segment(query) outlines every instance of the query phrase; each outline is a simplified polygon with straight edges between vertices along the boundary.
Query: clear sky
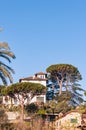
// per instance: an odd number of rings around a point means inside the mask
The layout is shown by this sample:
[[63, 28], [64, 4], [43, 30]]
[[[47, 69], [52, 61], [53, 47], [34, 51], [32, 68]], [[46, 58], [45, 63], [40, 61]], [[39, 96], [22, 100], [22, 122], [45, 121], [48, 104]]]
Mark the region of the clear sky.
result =
[[0, 34], [0, 41], [7, 41], [12, 51], [15, 53], [16, 57], [9, 66], [11, 66], [15, 71], [15, 75], [13, 75], [14, 81], [14, 82], [18, 82], [20, 78], [28, 77], [29, 76], [33, 75], [33, 74], [41, 71], [45, 72], [47, 67], [53, 64], [66, 63], [71, 64], [77, 67], [82, 75], [83, 79], [81, 83], [84, 88], [85, 88], [86, 82], [86, 0], [0, 0], [0, 26], [4, 29]]

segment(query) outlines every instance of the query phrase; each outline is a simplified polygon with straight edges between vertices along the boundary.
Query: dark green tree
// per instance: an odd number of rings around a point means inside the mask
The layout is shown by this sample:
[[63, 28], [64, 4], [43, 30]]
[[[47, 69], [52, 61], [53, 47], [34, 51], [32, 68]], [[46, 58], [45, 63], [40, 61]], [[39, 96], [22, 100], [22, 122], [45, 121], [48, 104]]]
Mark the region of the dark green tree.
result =
[[57, 82], [59, 87], [59, 95], [63, 94], [62, 93], [62, 87], [65, 86], [67, 92], [69, 86], [78, 81], [82, 79], [81, 75], [77, 68], [69, 64], [55, 64], [57, 65], [52, 65], [47, 68], [46, 70], [50, 75], [50, 77], [53, 82]]
[[66, 92], [66, 95], [65, 96], [67, 97], [65, 100], [69, 99], [71, 105], [77, 105], [82, 102], [83, 102], [82, 94], [78, 93], [81, 91], [85, 91], [80, 87], [80, 84], [78, 83], [82, 78], [82, 77], [77, 67], [74, 66], [69, 64], [57, 64], [49, 66], [46, 70], [49, 74], [50, 80], [51, 80], [53, 84], [57, 85], [57, 87], [59, 91], [58, 95], [59, 97], [57, 98], [60, 98], [65, 95], [63, 94]]
[[38, 105], [34, 103], [30, 103], [32, 104], [27, 104], [25, 108], [28, 113], [34, 113], [38, 111]]
[[33, 98], [34, 95], [38, 95], [41, 94], [46, 93], [46, 87], [40, 84], [36, 83], [24, 82], [20, 82], [22, 83], [17, 83], [13, 84], [2, 90], [2, 94], [4, 95], [8, 95], [12, 98], [17, 99], [20, 103], [22, 110], [22, 121], [24, 118], [24, 104], [26, 99], [28, 98], [32, 99], [30, 98]]
[[15, 59], [15, 56], [13, 52], [11, 51], [10, 50], [10, 49], [7, 43], [5, 42], [0, 42], [0, 58], [2, 58], [0, 61], [0, 78], [5, 86], [6, 85], [8, 84], [7, 80], [8, 82], [8, 78], [11, 84], [13, 82], [13, 78], [12, 75], [14, 72], [15, 71], [1, 60], [5, 60], [9, 62], [10, 64], [11, 62], [11, 58]]

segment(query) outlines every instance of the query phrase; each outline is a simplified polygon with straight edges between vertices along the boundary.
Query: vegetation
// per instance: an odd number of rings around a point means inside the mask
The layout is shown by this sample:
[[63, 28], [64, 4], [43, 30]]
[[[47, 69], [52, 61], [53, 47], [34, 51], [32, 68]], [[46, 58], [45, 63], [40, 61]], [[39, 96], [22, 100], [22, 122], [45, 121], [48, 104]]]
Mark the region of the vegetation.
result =
[[6, 123], [8, 120], [7, 119], [7, 115], [6, 115], [4, 110], [1, 106], [0, 104], [0, 124]]
[[36, 113], [38, 110], [38, 105], [34, 103], [30, 103], [32, 104], [27, 104], [25, 108], [26, 111], [31, 114], [32, 113]]
[[[0, 63], [0, 79], [1, 79], [3, 84], [6, 85], [8, 84], [7, 80], [8, 81], [7, 79], [9, 79], [10, 83], [14, 82], [13, 81], [12, 73], [14, 73], [14, 70], [3, 62], [1, 60]], [[15, 55], [14, 54], [11, 50], [10, 52], [10, 49], [7, 43], [5, 42], [0, 42], [0, 57], [3, 58], [4, 61], [4, 59], [10, 63], [11, 63], [11, 58], [15, 59]]]
[[[47, 68], [46, 70], [49, 74], [49, 78], [51, 82], [50, 87], [52, 86], [53, 92], [52, 90], [53, 100], [54, 98], [57, 102], [58, 100], [58, 103], [62, 102], [64, 100], [66, 102], [67, 106], [76, 106], [83, 102], [84, 101], [82, 97], [82, 94], [78, 92], [83, 91], [84, 91], [81, 87], [79, 83], [78, 83], [82, 78], [82, 77], [78, 69], [79, 68], [74, 67], [73, 65], [67, 64], [55, 64], [57, 65], [52, 65]], [[54, 92], [54, 88], [56, 91], [56, 96], [53, 95], [55, 95]]]
[[[69, 64], [55, 64], [57, 65], [52, 65], [46, 69], [49, 74], [49, 76], [50, 84], [47, 86], [52, 88], [52, 100], [47, 101], [47, 103], [46, 104], [40, 103], [33, 103], [25, 105], [24, 105], [26, 100], [30, 101], [35, 95], [40, 95], [38, 94], [46, 93], [47, 88], [44, 86], [40, 84], [33, 83], [27, 82], [16, 83], [11, 85], [7, 87], [2, 86], [0, 90], [1, 93], [6, 96], [8, 95], [12, 98], [18, 100], [20, 103], [20, 108], [22, 112], [21, 115], [21, 119], [23, 119], [13, 125], [8, 128], [12, 128], [14, 130], [33, 130], [40, 129], [42, 130], [43, 128], [47, 130], [49, 130], [49, 125], [47, 124], [46, 126], [45, 122], [46, 114], [50, 113], [50, 114], [54, 115], [55, 113], [60, 114], [58, 113], [63, 114], [71, 110], [72, 109], [76, 109], [76, 106], [79, 106], [80, 111], [82, 112], [86, 109], [86, 105], [80, 105], [80, 104], [84, 101], [81, 93], [79, 93], [83, 91], [86, 96], [86, 92], [82, 89], [80, 84], [78, 83], [82, 78], [81, 74], [80, 73], [77, 68]], [[24, 110], [26, 110], [29, 114], [31, 118], [30, 123], [24, 122]], [[19, 110], [13, 106], [9, 109], [12, 110]], [[40, 117], [44, 116], [44, 118], [43, 119]], [[45, 125], [46, 127], [46, 128], [44, 127]], [[56, 89], [56, 94], [55, 92]], [[1, 117], [3, 116], [2, 114]], [[40, 116], [41, 115], [43, 116]], [[54, 120], [54, 117], [53, 118]], [[22, 121], [23, 120], [23, 123]]]
[[24, 103], [27, 98], [28, 98], [28, 100], [32, 98], [33, 98], [34, 95], [41, 94], [46, 92], [46, 87], [40, 84], [33, 83], [27, 82], [22, 83], [24, 82], [13, 84], [8, 87], [4, 89], [3, 89], [2, 93], [4, 94], [2, 95], [9, 95], [10, 97], [15, 99], [19, 101], [22, 109], [22, 121], [24, 118]]
[[67, 92], [68, 88], [70, 83], [71, 87], [73, 82], [74, 83], [82, 79], [81, 75], [77, 68], [69, 64], [55, 64], [57, 65], [52, 65], [47, 68], [46, 70], [49, 74], [50, 72], [50, 77], [52, 81], [53, 82], [57, 82], [60, 89], [59, 90], [59, 95], [63, 94], [62, 93], [62, 89], [63, 85], [66, 89]]

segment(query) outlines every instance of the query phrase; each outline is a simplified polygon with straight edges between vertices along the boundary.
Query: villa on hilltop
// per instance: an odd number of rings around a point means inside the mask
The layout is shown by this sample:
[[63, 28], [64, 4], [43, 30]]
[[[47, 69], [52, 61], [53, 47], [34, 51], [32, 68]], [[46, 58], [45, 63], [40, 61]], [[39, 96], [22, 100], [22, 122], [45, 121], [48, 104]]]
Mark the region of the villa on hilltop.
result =
[[21, 82], [26, 82], [39, 83], [45, 86], [47, 86], [48, 81], [47, 77], [47, 73], [41, 72], [34, 74], [34, 76], [23, 78], [18, 81]]
[[[32, 76], [24, 78], [19, 79], [19, 82], [29, 82], [43, 84], [41, 85], [47, 86], [48, 81], [47, 76], [47, 74], [43, 72], [38, 72], [40, 73], [37, 73]], [[35, 94], [33, 98], [29, 98], [31, 97], [29, 93], [28, 92], [28, 96], [26, 100], [25, 99], [25, 104], [29, 104], [27, 103], [31, 104], [29, 103], [41, 102], [46, 103], [46, 94], [36, 95]], [[8, 100], [5, 100], [5, 96], [3, 96], [3, 103], [4, 105], [8, 105], [12, 104], [17, 106], [17, 105], [21, 104], [20, 103], [18, 99], [11, 99], [8, 95]]]

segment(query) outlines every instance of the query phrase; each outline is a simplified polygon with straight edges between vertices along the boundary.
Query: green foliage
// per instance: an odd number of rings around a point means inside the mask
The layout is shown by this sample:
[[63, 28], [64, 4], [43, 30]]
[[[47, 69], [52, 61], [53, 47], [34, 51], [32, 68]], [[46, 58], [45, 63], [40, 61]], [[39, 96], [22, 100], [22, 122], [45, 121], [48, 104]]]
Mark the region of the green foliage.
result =
[[[14, 70], [12, 68], [5, 64], [1, 61], [0, 62], [0, 77], [2, 81], [3, 84], [6, 85], [7, 85], [7, 80], [8, 78], [11, 84], [13, 82], [12, 73], [14, 73]], [[15, 59], [15, 56], [13, 52], [11, 52], [9, 47], [7, 43], [5, 42], [0, 42], [0, 57], [6, 60], [10, 63], [11, 62], [11, 58]]]
[[86, 90], [84, 93], [85, 97], [86, 95]]
[[46, 87], [40, 84], [36, 83], [24, 82], [20, 82], [22, 83], [17, 83], [13, 84], [2, 90], [2, 94], [4, 95], [8, 95], [12, 97], [16, 96], [14, 95], [17, 94], [21, 94], [19, 95], [25, 94], [25, 95], [30, 92], [31, 92], [34, 94], [32, 95], [37, 94], [41, 94], [46, 92]]
[[22, 121], [24, 118], [24, 102], [26, 98], [29, 98], [28, 93], [30, 93], [32, 95], [31, 98], [35, 95], [40, 94], [42, 94], [46, 92], [46, 87], [40, 84], [33, 83], [27, 82], [22, 82], [20, 83], [16, 83], [9, 86], [2, 90], [2, 94], [6, 96], [7, 95], [9, 95], [11, 98], [18, 99], [19, 103], [20, 102], [22, 112], [21, 116], [22, 114]]
[[37, 114], [42, 115], [46, 114], [46, 110], [42, 109], [41, 109], [39, 110], [38, 110]]
[[79, 110], [79, 112], [84, 113], [82, 112], [86, 112], [86, 104], [84, 104], [80, 105], [78, 108], [77, 106], [77, 110]]
[[55, 78], [55, 80], [57, 76], [60, 81], [62, 78], [64, 78], [64, 82], [69, 75], [71, 80], [70, 82], [77, 80], [81, 80], [82, 78], [80, 73], [77, 68], [72, 65], [68, 64], [57, 64], [49, 66], [46, 70], [49, 74], [50, 72], [51, 78]]
[[71, 106], [69, 106], [67, 101], [65, 100], [58, 102], [56, 108], [56, 112], [58, 113], [63, 112], [61, 113], [65, 113], [71, 110], [71, 109], [75, 109]]
[[8, 111], [16, 112], [20, 112], [21, 110], [21, 106], [20, 105], [16, 106], [12, 105], [9, 107], [8, 105]]
[[55, 100], [58, 100], [58, 103], [63, 101], [67, 101], [66, 102], [70, 100], [71, 98], [71, 93], [70, 92], [66, 93], [68, 92], [63, 92], [61, 96], [60, 97], [57, 93], [57, 97], [56, 95]]
[[[60, 97], [57, 93], [57, 97], [56, 95], [55, 100], [58, 100], [58, 103], [64, 101], [68, 104], [69, 108], [70, 106], [74, 106], [74, 107], [79, 105], [84, 102], [84, 100], [82, 96], [82, 94], [80, 94], [76, 91], [71, 90], [73, 91], [72, 92], [70, 91], [65, 92], [67, 91], [65, 91], [63, 92], [61, 96]], [[76, 88], [75, 90], [77, 90]]]
[[[76, 106], [83, 102], [83, 99], [82, 94], [78, 93], [81, 92], [85, 91], [81, 88], [80, 84], [78, 84], [78, 81], [82, 79], [82, 77], [77, 67], [74, 66], [69, 64], [57, 64], [49, 66], [46, 70], [49, 74], [50, 80], [51, 80], [53, 85], [55, 85], [53, 84], [57, 85], [57, 90], [58, 88], [57, 94], [59, 94], [59, 96], [63, 97], [65, 97], [61, 99], [61, 98], [58, 99], [57, 97], [58, 102], [60, 100], [69, 100], [69, 102], [67, 102], [74, 106]], [[64, 94], [68, 93], [67, 94], [67, 95]], [[59, 90], [59, 93], [58, 92]]]
[[61, 111], [61, 113], [65, 113], [71, 110], [72, 109], [74, 108], [70, 106], [69, 106], [66, 100], [61, 100], [63, 101], [59, 100], [59, 102], [54, 101], [56, 100], [53, 100], [49, 101], [46, 105], [46, 112], [49, 113], [54, 113], [52, 114], [57, 113], [59, 114]]
[[38, 106], [36, 104], [32, 103], [30, 104], [29, 104], [25, 106], [25, 110], [29, 113], [36, 113], [38, 110]]
[[4, 88], [6, 87], [1, 85], [0, 88], [0, 103], [1, 105], [3, 100], [2, 93], [3, 88]]

